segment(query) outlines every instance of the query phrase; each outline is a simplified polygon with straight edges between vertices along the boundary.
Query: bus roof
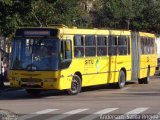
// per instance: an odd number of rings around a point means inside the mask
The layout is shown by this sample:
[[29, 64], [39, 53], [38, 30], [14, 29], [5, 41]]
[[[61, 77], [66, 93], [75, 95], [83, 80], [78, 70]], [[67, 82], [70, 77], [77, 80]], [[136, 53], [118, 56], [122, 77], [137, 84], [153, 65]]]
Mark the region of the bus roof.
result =
[[156, 37], [155, 34], [144, 32], [139, 32], [139, 35], [143, 37], [154, 37], [155, 38]]
[[103, 29], [85, 29], [71, 28], [64, 28], [60, 30], [61, 32], [61, 34], [70, 34], [71, 35], [75, 34], [79, 35], [77, 34], [89, 35], [93, 34], [98, 35], [110, 35], [108, 34], [117, 35], [131, 35], [131, 34], [130, 30], [113, 30], [105, 29], [107, 30]]
[[[131, 35], [131, 30], [119, 30], [103, 29], [99, 29], [95, 28], [91, 29], [84, 29], [73, 27], [70, 28], [67, 26], [59, 24], [54, 24], [56, 25], [52, 24], [54, 25], [50, 25], [47, 27], [33, 27], [21, 28], [17, 29], [15, 35], [17, 37], [32, 36], [36, 37], [34, 36], [49, 36], [58, 37], [60, 34], [65, 35], [94, 35], [92, 34], [97, 35], [107, 35], [105, 36], [110, 35]], [[154, 34], [145, 32], [139, 32], [139, 35], [142, 36], [153, 37], [157, 37]]]

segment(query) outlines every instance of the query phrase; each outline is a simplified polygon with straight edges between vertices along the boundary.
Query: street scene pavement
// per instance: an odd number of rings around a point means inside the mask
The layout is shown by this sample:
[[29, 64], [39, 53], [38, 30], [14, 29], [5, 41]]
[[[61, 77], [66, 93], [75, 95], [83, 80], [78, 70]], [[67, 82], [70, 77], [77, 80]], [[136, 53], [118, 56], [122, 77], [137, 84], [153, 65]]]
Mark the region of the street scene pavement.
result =
[[107, 85], [83, 88], [82, 92], [77, 95], [71, 96], [67, 95], [66, 91], [57, 91], [53, 90], [49, 91], [44, 91], [41, 95], [37, 96], [32, 96], [27, 94], [24, 89], [13, 89], [8, 87], [0, 92], [0, 108], [1, 118], [5, 119], [6, 117], [22, 120], [38, 120], [36, 119], [43, 120], [84, 120], [96, 120], [103, 119], [101, 120], [108, 119], [106, 120], [113, 119], [152, 119], [154, 120], [160, 118], [160, 103], [159, 105], [160, 97], [160, 76], [155, 76], [150, 79], [150, 84], [138, 84], [138, 82], [128, 82], [126, 86], [122, 89], [114, 89]]
[[[117, 120], [160, 120], [160, 29], [160, 0], [67, 0], [0, 0], [0, 91], [0, 120]], [[81, 90], [81, 86], [86, 86], [106, 83], [117, 82], [116, 86], [123, 89], [114, 88], [111, 84], [86, 87]], [[41, 90], [32, 90], [32, 88], [55, 89], [68, 89], [68, 95], [66, 90], [61, 91], [55, 90], [46, 90], [37, 95], [32, 95], [41, 92]], [[138, 84], [138, 80], [126, 82], [126, 79], [141, 79]], [[154, 73], [155, 68], [158, 73], [150, 78]], [[21, 86], [21, 88], [11, 88], [10, 83], [12, 87]], [[24, 88], [28, 88], [28, 94]]]

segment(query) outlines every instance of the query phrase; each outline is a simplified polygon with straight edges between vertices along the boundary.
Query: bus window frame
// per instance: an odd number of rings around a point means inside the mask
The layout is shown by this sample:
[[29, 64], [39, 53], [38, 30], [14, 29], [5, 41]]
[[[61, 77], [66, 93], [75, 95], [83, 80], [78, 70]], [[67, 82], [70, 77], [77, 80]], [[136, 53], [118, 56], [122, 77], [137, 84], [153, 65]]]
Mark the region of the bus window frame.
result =
[[[108, 54], [108, 37], [104, 35], [97, 35], [96, 38], [97, 38], [96, 41], [97, 45], [96, 43], [96, 50], [97, 48], [96, 53], [98, 57], [104, 56], [107, 56]], [[105, 39], [105, 44], [103, 45], [99, 44], [98, 39], [99, 38], [102, 37]], [[100, 54], [102, 55], [97, 54], [99, 53], [99, 49], [98, 51], [99, 48], [105, 48], [106, 49], [105, 53], [106, 52], [105, 54]]]
[[[74, 35], [73, 39], [73, 43], [74, 55], [73, 54], [74, 58], [83, 58], [85, 54], [85, 42], [84, 35], [78, 34], [80, 35]], [[81, 40], [82, 44], [80, 45], [75, 44], [76, 40], [76, 37], [81, 37]], [[78, 53], [77, 54], [77, 52], [78, 52]]]
[[[109, 35], [108, 38], [108, 55], [111, 56], [117, 56], [118, 50], [117, 52], [118, 46], [118, 36], [116, 35]], [[115, 48], [116, 53], [113, 51]], [[116, 38], [116, 39], [115, 40], [115, 38]]]
[[[116, 54], [120, 56], [124, 55], [122, 56], [126, 55], [124, 56], [128, 55], [128, 36], [124, 35], [120, 35], [119, 37], [118, 35], [118, 43], [117, 48], [118, 46], [117, 51], [118, 54]], [[126, 51], [122, 50], [125, 52], [120, 52], [120, 48], [125, 49], [126, 49]], [[121, 41], [123, 40], [123, 43], [127, 43], [125, 44], [119, 44], [120, 42]]]
[[[65, 69], [69, 67], [72, 61], [73, 54], [72, 49], [72, 41], [69, 39], [62, 39], [60, 43], [60, 61], [59, 68], [61, 69]], [[66, 48], [65, 44], [66, 45], [65, 43], [69, 41], [70, 43], [70, 48], [71, 46], [70, 53], [71, 51], [70, 56], [69, 60], [67, 57], [66, 59], [66, 52], [67, 52]], [[63, 49], [61, 48], [63, 47]], [[62, 45], [63, 43], [63, 46]]]
[[[85, 46], [85, 57], [93, 57], [97, 56], [97, 47], [96, 43], [97, 45], [96, 40], [96, 35], [92, 34], [87, 34], [89, 35], [85, 35], [85, 43], [84, 41]], [[94, 53], [96, 54], [92, 55], [90, 53], [92, 52], [87, 52], [90, 54], [88, 56], [86, 51], [88, 50], [86, 48], [91, 48], [89, 49], [90, 51], [92, 47], [93, 49], [94, 47], [95, 51]], [[93, 44], [87, 44], [86, 46], [87, 39], [86, 41], [86, 37], [92, 37], [93, 35], [94, 39], [91, 39], [90, 40], [88, 38], [89, 42], [91, 42], [89, 41], [92, 40]]]

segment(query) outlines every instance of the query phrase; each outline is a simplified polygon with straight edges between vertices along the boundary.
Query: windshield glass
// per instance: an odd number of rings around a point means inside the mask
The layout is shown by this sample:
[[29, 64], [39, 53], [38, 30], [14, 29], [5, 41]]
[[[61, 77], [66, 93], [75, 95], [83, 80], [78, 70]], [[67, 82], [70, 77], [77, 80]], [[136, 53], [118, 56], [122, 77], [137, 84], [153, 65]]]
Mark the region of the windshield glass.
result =
[[60, 43], [58, 39], [54, 39], [38, 38], [18, 38], [13, 41], [13, 46], [11, 60], [11, 69], [18, 70], [57, 70], [58, 68], [59, 61], [58, 57], [59, 49], [59, 43]]

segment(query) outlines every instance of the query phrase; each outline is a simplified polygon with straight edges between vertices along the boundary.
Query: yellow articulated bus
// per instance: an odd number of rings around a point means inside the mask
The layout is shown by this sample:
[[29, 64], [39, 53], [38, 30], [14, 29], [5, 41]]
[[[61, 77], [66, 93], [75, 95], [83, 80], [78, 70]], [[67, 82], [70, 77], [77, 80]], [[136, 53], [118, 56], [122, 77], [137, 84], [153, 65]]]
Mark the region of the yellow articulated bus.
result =
[[126, 81], [134, 80], [138, 80], [139, 84], [148, 84], [150, 76], [154, 75], [155, 69], [157, 65], [157, 59], [155, 43], [155, 35], [153, 34], [141, 32], [132, 32], [128, 30], [111, 30], [89, 29], [68, 28], [67, 26], [61, 25], [47, 27], [41, 28], [21, 28], [16, 30], [15, 37], [12, 44], [12, 49], [9, 79], [11, 87], [25, 88], [28, 93], [33, 95], [39, 93], [43, 90], [57, 89], [60, 90], [67, 90], [69, 94], [73, 95], [79, 93], [82, 87], [89, 86], [104, 84], [113, 83], [115, 87], [120, 88], [124, 88]]

